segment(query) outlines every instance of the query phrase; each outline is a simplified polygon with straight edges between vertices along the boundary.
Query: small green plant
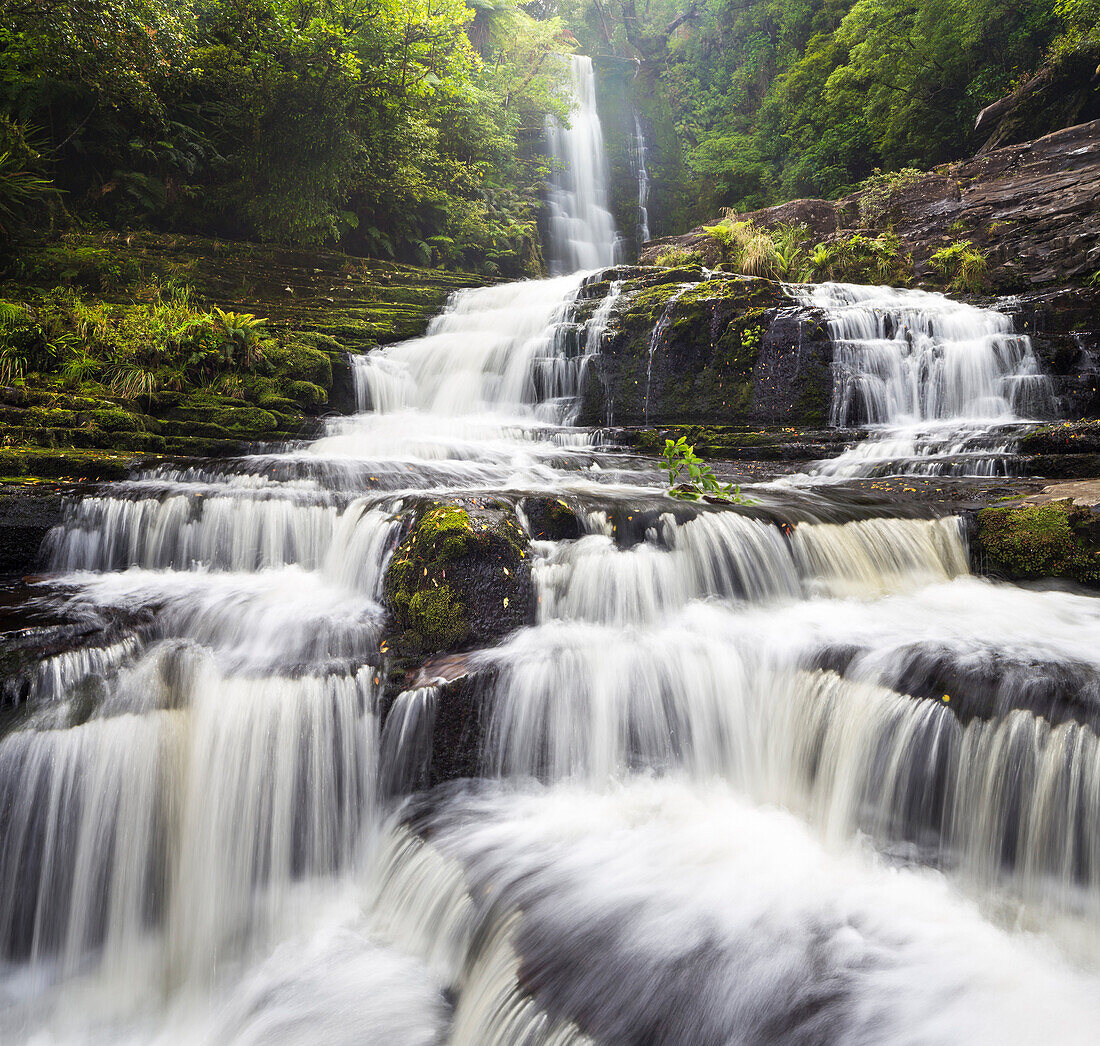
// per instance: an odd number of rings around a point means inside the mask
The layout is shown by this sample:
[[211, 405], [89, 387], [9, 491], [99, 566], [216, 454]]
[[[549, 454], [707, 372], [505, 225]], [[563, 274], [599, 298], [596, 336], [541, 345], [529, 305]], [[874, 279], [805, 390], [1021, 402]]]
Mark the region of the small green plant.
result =
[[1100, 290], [1100, 270], [1098, 270], [1086, 281], [1089, 286]]
[[27, 214], [58, 192], [51, 181], [26, 168], [18, 156], [9, 150], [0, 152], [0, 236], [11, 237], [24, 224]]
[[689, 249], [673, 247], [665, 250], [658, 254], [654, 260], [654, 264], [660, 267], [673, 268], [692, 266], [701, 264], [702, 256], [698, 251]]
[[965, 293], [979, 293], [987, 286], [988, 258], [986, 253], [977, 248], [968, 240], [959, 240], [954, 243], [935, 252], [930, 259], [931, 266], [950, 289]]
[[780, 264], [776, 244], [771, 235], [748, 221], [735, 221], [732, 215], [728, 216], [717, 225], [704, 228], [705, 234], [721, 255], [724, 262], [738, 272], [748, 276], [775, 277], [780, 276]]
[[663, 458], [668, 479], [669, 495], [678, 499], [695, 501], [704, 496], [714, 497], [735, 504], [752, 504], [751, 500], [743, 497], [740, 492], [740, 487], [721, 483], [707, 464], [695, 454], [694, 446], [688, 445], [684, 436], [676, 440], [666, 439], [663, 454]]
[[902, 287], [912, 281], [911, 258], [903, 253], [899, 239], [893, 233], [885, 233], [877, 237], [856, 234], [846, 239], [836, 240], [816, 245], [809, 254], [802, 275], [804, 281], [833, 281], [872, 284], [876, 283]]
[[925, 176], [925, 172], [912, 168], [905, 168], [895, 171], [884, 171], [876, 168], [872, 175], [862, 182], [857, 190], [862, 194], [859, 199], [859, 207], [861, 223], [866, 226], [872, 224], [884, 215], [896, 193], [908, 188]]

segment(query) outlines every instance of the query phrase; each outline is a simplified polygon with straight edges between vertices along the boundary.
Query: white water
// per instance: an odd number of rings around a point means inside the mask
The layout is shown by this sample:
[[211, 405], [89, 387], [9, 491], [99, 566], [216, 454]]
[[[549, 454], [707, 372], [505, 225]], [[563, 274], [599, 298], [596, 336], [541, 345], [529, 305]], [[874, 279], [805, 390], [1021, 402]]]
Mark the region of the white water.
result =
[[644, 132], [638, 112], [635, 109], [634, 116], [635, 133], [632, 158], [638, 185], [638, 236], [639, 244], [645, 244], [651, 237], [648, 208], [650, 188], [650, 181], [647, 165], [647, 147]]
[[1039, 368], [1028, 337], [1014, 334], [1010, 318], [993, 310], [981, 309], [927, 292], [889, 288], [828, 284], [798, 290], [804, 303], [825, 311], [836, 347], [835, 382], [831, 421], [834, 426], [867, 425], [872, 437], [817, 470], [824, 476], [857, 477], [896, 474], [1003, 475], [1008, 470], [1013, 427], [1025, 420], [1050, 417], [1055, 409], [1050, 383]]
[[614, 219], [609, 209], [609, 174], [601, 126], [596, 107], [596, 83], [591, 57], [570, 54], [567, 58], [572, 90], [576, 103], [566, 127], [552, 117], [547, 117], [546, 136], [549, 154], [558, 166], [551, 174], [548, 196], [548, 233], [547, 254], [551, 272], [563, 274], [609, 266], [616, 262], [618, 237]]
[[[960, 521], [850, 517], [831, 489], [749, 491], [752, 509], [698, 512], [663, 496], [655, 467], [602, 451], [594, 434], [569, 428], [587, 362], [600, 346], [618, 286], [584, 324], [574, 319], [580, 276], [461, 292], [425, 336], [355, 360], [361, 413], [332, 421], [323, 437], [304, 447], [185, 471], [162, 469], [81, 502], [47, 544], [55, 577], [37, 584], [41, 598], [84, 622], [112, 624], [41, 662], [17, 719], [0, 737], [0, 1042], [44, 1044], [617, 1044], [816, 1046], [1091, 1043], [1100, 1015], [1100, 603], [1092, 596], [998, 585], [971, 576]], [[430, 779], [433, 730], [457, 709], [439, 680], [384, 689], [382, 577], [417, 496], [433, 496], [514, 499], [547, 492], [577, 508], [581, 537], [532, 543], [538, 619], [493, 649], [471, 653], [482, 734], [472, 755], [491, 782], [399, 800]], [[1024, 365], [997, 342], [978, 340], [971, 396], [924, 386], [968, 339], [940, 339], [906, 380], [919, 386], [900, 408], [954, 424], [959, 411], [987, 420], [1027, 409], [992, 394]], [[933, 327], [943, 335], [950, 309], [935, 299]]]

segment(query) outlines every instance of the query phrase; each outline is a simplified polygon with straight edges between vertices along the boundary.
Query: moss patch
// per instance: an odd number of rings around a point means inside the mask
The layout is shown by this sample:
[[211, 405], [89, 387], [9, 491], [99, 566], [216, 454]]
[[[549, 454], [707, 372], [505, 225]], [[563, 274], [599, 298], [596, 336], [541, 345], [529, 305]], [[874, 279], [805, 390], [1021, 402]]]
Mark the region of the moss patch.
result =
[[1088, 509], [1076, 506], [1067, 501], [1040, 506], [985, 509], [978, 514], [977, 546], [993, 569], [1019, 579], [1063, 578], [1091, 585], [1100, 584], [1100, 524]]
[[441, 651], [491, 641], [524, 624], [529, 616], [531, 595], [528, 542], [511, 509], [502, 505], [473, 502], [461, 505], [435, 503], [423, 508], [389, 564], [384, 583], [384, 598], [397, 627], [396, 652], [405, 656]]

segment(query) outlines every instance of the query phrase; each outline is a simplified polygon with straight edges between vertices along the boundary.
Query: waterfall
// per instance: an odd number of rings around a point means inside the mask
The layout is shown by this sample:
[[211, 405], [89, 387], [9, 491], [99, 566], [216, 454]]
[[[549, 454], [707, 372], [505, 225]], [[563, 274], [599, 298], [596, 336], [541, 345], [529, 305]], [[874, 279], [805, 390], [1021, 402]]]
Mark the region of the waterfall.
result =
[[616, 262], [618, 237], [614, 219], [609, 209], [610, 189], [606, 150], [596, 104], [595, 75], [591, 58], [581, 55], [569, 55], [567, 59], [573, 96], [576, 103], [566, 127], [553, 117], [547, 117], [546, 136], [548, 151], [556, 166], [550, 177], [548, 192], [548, 256], [551, 272], [561, 274], [610, 266]]
[[818, 469], [821, 475], [849, 477], [901, 474], [999, 475], [1008, 473], [1012, 426], [1028, 419], [1050, 418], [1055, 410], [1051, 384], [1038, 365], [1028, 337], [1014, 334], [1011, 318], [993, 310], [977, 308], [930, 292], [826, 283], [797, 291], [805, 304], [825, 311], [836, 349], [831, 424], [837, 426], [867, 425], [872, 431], [872, 438]]
[[[74, 501], [47, 540], [20, 642], [0, 707], [0, 1040], [5, 1043], [398, 1044], [405, 1046], [724, 1045], [1088, 1044], [1100, 1019], [1100, 600], [1081, 592], [1018, 587], [973, 576], [964, 520], [852, 500], [831, 484], [753, 486], [749, 505], [673, 501], [656, 462], [613, 450], [570, 422], [623, 288], [571, 274], [456, 292], [425, 334], [354, 358], [358, 413], [328, 420], [318, 439], [236, 459], [163, 465]], [[837, 346], [836, 425], [870, 424], [873, 437], [835, 469], [985, 468], [1022, 419], [1050, 409], [1030, 346], [997, 314], [911, 291], [827, 286], [801, 292], [829, 316]], [[541, 501], [570, 516], [564, 538], [530, 526], [531, 619], [494, 646], [427, 658], [408, 634], [397, 657], [384, 586], [390, 561], [426, 500], [502, 505], [526, 526]], [[563, 141], [591, 123], [591, 62], [574, 61], [583, 110]], [[478, 771], [478, 782], [443, 782], [444, 764]], [[577, 162], [603, 162], [575, 141]]]
[[648, 206], [650, 187], [650, 181], [647, 166], [647, 145], [639, 113], [634, 109], [634, 139], [631, 157], [637, 180], [638, 188], [637, 198], [639, 219], [637, 233], [640, 246], [651, 239]]

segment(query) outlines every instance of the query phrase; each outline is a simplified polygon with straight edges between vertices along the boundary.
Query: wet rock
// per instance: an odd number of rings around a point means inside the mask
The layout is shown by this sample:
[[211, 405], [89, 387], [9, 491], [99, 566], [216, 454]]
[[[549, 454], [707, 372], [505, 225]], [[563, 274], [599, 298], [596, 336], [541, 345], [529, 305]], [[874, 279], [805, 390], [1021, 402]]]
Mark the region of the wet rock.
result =
[[566, 501], [548, 496], [533, 496], [522, 499], [519, 506], [527, 520], [529, 533], [532, 539], [538, 540], [557, 541], [579, 538], [583, 532], [581, 522], [573, 508]]
[[[896, 189], [886, 200], [871, 202], [867, 189], [837, 201], [801, 200], [739, 216], [767, 228], [790, 223], [807, 225], [815, 242], [845, 237], [857, 232], [871, 234], [891, 230], [898, 236], [903, 254], [911, 252], [918, 280], [930, 286], [939, 285], [928, 258], [942, 247], [964, 238], [989, 255], [990, 287], [1001, 293], [1029, 292], [1042, 287], [1082, 286], [1100, 267], [1100, 119], [1092, 122], [1058, 130], [1037, 140], [1005, 146], [968, 160], [946, 165]], [[706, 252], [713, 248], [703, 226], [683, 235], [651, 241], [642, 251], [641, 261], [651, 263], [669, 246]]]
[[61, 521], [65, 496], [61, 491], [40, 490], [33, 487], [0, 488], [0, 573], [27, 574], [39, 567], [39, 551], [48, 532]]
[[[483, 772], [484, 741], [488, 726], [491, 693], [496, 680], [496, 670], [471, 664], [466, 658], [451, 656], [429, 660], [408, 676], [407, 689], [384, 700], [382, 706], [382, 785], [387, 795], [402, 795], [424, 790], [444, 782], [480, 776]], [[409, 702], [416, 702], [418, 707], [412, 709]]]
[[458, 504], [432, 503], [422, 508], [388, 566], [384, 583], [384, 599], [396, 627], [395, 649], [403, 655], [414, 655], [488, 645], [533, 620], [534, 602], [528, 539], [511, 508], [499, 502], [471, 499]]
[[820, 314], [795, 305], [779, 283], [768, 280], [687, 270], [625, 270], [623, 291], [613, 310], [600, 352], [589, 367], [579, 419], [582, 424], [635, 426], [702, 423], [712, 425], [757, 423], [820, 426], [826, 424], [832, 386], [832, 346]]

